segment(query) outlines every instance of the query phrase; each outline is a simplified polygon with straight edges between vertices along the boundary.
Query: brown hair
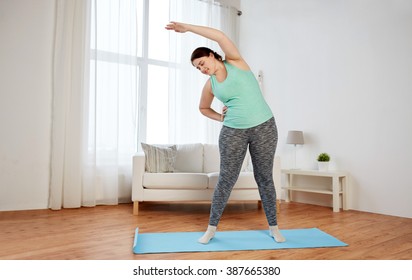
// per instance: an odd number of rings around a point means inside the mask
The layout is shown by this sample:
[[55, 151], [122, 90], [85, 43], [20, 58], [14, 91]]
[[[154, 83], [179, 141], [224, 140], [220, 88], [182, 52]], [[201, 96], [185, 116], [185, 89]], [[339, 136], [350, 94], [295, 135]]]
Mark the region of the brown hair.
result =
[[221, 61], [223, 60], [221, 55], [220, 55], [214, 51], [209, 48], [205, 47], [199, 47], [192, 52], [191, 59], [192, 65], [194, 60], [201, 57], [207, 56], [211, 53], [213, 54], [215, 58]]

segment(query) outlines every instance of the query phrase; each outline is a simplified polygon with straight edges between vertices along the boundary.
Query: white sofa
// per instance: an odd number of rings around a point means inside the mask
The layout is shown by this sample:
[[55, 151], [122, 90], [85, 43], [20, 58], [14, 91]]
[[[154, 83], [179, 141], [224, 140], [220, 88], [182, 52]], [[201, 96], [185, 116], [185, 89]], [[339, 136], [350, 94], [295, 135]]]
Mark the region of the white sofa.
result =
[[[196, 144], [189, 144], [175, 145], [175, 159], [173, 163], [173, 172], [155, 173], [146, 172], [146, 155], [142, 152], [134, 155], [133, 160], [132, 200], [134, 204], [133, 209], [133, 214], [138, 216], [139, 202], [150, 201], [211, 201], [213, 191], [218, 179], [220, 161], [219, 154], [219, 150], [217, 145], [194, 143]], [[260, 197], [254, 177], [249, 153], [247, 153], [242, 168], [239, 178], [233, 189], [229, 200], [246, 201], [260, 201]], [[277, 155], [274, 159], [274, 167], [273, 174], [276, 191], [278, 195], [278, 204], [280, 198], [281, 176], [280, 158]]]

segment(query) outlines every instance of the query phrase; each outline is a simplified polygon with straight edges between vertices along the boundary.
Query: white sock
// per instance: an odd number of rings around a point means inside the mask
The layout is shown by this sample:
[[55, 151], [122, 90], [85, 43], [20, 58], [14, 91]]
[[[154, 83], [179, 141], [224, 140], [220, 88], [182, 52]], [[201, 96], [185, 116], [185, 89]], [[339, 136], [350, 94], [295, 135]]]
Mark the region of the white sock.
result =
[[209, 225], [206, 231], [202, 237], [198, 239], [198, 242], [204, 244], [208, 244], [210, 240], [214, 237], [216, 230], [216, 226], [211, 226]]
[[278, 226], [269, 226], [269, 230], [270, 236], [272, 236], [276, 242], [281, 243], [286, 241], [286, 240], [280, 232], [278, 228]]

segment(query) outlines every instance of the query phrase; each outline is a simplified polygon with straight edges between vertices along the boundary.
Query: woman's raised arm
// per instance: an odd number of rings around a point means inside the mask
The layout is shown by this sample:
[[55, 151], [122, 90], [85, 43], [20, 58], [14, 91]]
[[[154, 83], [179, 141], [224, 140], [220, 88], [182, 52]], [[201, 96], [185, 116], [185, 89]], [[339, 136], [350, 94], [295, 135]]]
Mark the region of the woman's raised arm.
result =
[[195, 25], [177, 22], [170, 22], [166, 27], [167, 30], [173, 30], [179, 33], [191, 32], [214, 41], [218, 43], [220, 47], [225, 54], [225, 60], [231, 60], [235, 61], [239, 60], [243, 60], [235, 44], [228, 38], [226, 34], [221, 31], [220, 30], [204, 26]]

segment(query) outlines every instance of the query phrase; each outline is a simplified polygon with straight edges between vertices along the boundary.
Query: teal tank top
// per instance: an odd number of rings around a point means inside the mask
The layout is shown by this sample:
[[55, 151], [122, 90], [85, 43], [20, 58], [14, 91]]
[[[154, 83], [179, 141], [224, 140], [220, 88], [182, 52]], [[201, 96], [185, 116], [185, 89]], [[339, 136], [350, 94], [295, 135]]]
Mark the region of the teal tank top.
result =
[[273, 117], [273, 113], [264, 98], [261, 91], [258, 83], [252, 71], [239, 69], [239, 68], [224, 61], [227, 72], [227, 78], [222, 82], [218, 82], [215, 75], [210, 76], [213, 94], [217, 98], [228, 108], [224, 120], [223, 125], [233, 128], [242, 129], [254, 127], [268, 120]]

